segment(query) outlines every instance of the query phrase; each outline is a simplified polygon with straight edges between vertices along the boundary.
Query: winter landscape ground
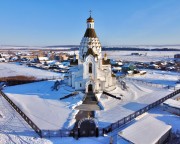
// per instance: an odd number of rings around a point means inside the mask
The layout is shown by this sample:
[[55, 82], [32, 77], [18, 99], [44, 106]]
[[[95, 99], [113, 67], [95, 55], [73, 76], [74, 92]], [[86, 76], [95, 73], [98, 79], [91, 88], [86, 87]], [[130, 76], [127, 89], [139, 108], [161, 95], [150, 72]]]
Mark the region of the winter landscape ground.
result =
[[[174, 54], [179, 53], [176, 51], [107, 51], [107, 52], [109, 58], [116, 59], [126, 60], [130, 61], [147, 62], [157, 61], [164, 60], [172, 60], [174, 56]], [[140, 56], [132, 56], [131, 53], [138, 53], [143, 55]], [[102, 53], [105, 53], [106, 51], [104, 52]]]
[[[20, 109], [28, 115], [41, 129], [48, 130], [66, 129], [74, 127], [75, 121], [75, 116], [78, 111], [74, 108], [78, 105], [82, 103], [83, 95], [80, 91], [78, 95], [60, 101], [59, 99], [75, 90], [63, 84], [60, 87], [58, 91], [52, 91], [52, 87], [55, 81], [56, 80], [48, 80], [46, 81], [38, 82], [20, 85], [5, 87], [3, 91], [14, 103], [18, 105]], [[97, 95], [102, 111], [95, 111], [95, 117], [98, 121], [99, 127], [105, 127], [114, 122], [155, 101], [167, 95], [180, 87], [177, 83], [180, 74], [177, 72], [172, 72], [157, 70], [146, 70], [147, 74], [140, 76], [129, 76], [123, 80], [126, 82], [128, 88], [123, 91], [118, 83], [115, 89], [110, 92], [123, 100], [119, 100], [102, 95], [101, 93]], [[114, 131], [103, 137], [80, 138], [76, 140], [73, 138], [40, 138], [33, 130], [9, 104], [1, 95], [0, 100], [0, 143], [7, 144], [14, 143], [47, 144], [56, 143], [60, 144], [81, 143], [105, 144], [110, 142], [111, 137], [113, 138], [113, 142], [116, 143], [117, 137], [117, 133], [125, 128], [124, 126]], [[33, 76], [39, 79], [45, 78], [49, 79], [54, 78], [63, 79], [63, 74], [28, 67], [23, 65], [19, 65], [16, 63], [0, 63], [0, 77], [16, 76], [19, 75]], [[162, 59], [171, 60], [176, 52], [162, 52], [160, 53], [150, 52], [145, 56], [131, 56], [129, 51], [124, 52], [120, 51], [117, 56], [117, 52], [107, 52], [110, 58], [146, 62], [162, 60]], [[172, 125], [172, 131], [180, 130], [180, 122], [179, 117], [163, 110], [162, 105], [160, 105], [140, 116], [130, 123], [126, 125], [126, 127], [147, 116], [152, 116], [165, 123]], [[168, 89], [167, 85], [172, 86], [172, 88]], [[151, 83], [155, 85], [149, 85], [148, 83]]]

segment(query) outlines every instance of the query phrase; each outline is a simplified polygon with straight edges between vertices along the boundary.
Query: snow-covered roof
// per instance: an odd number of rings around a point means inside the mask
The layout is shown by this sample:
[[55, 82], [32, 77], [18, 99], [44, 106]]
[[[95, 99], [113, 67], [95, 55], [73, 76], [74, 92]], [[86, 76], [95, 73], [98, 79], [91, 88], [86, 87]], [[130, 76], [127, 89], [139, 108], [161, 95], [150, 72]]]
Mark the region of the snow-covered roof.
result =
[[40, 62], [41, 61], [44, 61], [50, 59], [47, 57], [39, 57]]
[[0, 58], [0, 60], [5, 60], [5, 58]]
[[112, 70], [121, 70], [123, 68], [119, 67], [113, 67]]
[[144, 118], [132, 125], [123, 130], [124, 131], [119, 132], [119, 135], [125, 139], [133, 143], [140, 144], [149, 144], [156, 143], [165, 133], [171, 129], [171, 126], [166, 124], [165, 123], [154, 118], [150, 116], [148, 116]]
[[83, 81], [83, 77], [81, 75], [80, 77], [76, 77], [75, 80], [76, 81]]
[[162, 103], [167, 105], [169, 105], [167, 106], [174, 107], [180, 109], [180, 101], [178, 101], [173, 99], [169, 99], [164, 102]]

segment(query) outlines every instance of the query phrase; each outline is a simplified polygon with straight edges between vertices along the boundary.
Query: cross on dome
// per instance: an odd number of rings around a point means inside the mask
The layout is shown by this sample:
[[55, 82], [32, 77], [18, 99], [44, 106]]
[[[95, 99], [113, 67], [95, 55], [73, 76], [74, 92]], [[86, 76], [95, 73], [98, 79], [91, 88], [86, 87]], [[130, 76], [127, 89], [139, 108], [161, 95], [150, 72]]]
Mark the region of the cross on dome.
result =
[[94, 20], [91, 16], [92, 11], [90, 9], [89, 14], [90, 12], [90, 17], [87, 19], [87, 23], [94, 23]]
[[89, 14], [90, 12], [90, 18], [91, 16], [92, 11], [90, 9]]

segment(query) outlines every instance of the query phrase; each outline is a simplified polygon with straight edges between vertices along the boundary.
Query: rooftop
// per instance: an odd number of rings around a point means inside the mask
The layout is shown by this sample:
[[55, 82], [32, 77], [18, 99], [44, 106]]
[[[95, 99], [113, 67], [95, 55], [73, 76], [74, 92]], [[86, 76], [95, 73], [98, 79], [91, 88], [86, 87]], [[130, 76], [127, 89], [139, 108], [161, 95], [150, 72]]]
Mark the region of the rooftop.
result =
[[84, 36], [84, 37], [97, 38], [96, 31], [95, 33], [95, 29], [89, 28], [87, 28], [85, 33]]
[[132, 125], [123, 130], [124, 131], [119, 132], [119, 135], [125, 139], [133, 143], [142, 144], [149, 144], [156, 143], [165, 133], [171, 129], [171, 126], [164, 123], [164, 122], [157, 120], [157, 119], [150, 116], [148, 116], [146, 117]]
[[180, 101], [175, 100], [171, 99], [166, 100], [163, 104], [165, 104], [171, 107], [174, 107], [180, 109]]

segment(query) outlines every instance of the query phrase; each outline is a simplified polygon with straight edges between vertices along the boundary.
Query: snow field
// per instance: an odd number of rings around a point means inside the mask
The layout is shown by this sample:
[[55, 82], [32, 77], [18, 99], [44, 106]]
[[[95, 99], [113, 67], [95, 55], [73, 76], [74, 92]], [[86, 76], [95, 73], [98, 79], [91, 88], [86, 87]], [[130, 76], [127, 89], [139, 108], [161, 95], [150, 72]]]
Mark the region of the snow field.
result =
[[[132, 61], [147, 62], [163, 60], [171, 60], [174, 56], [174, 54], [180, 53], [176, 51], [158, 51], [158, 52], [156, 51], [103, 51], [103, 56], [105, 52], [107, 53], [108, 58], [119, 60]], [[131, 55], [131, 53], [139, 53], [143, 55], [141, 56], [139, 56]]]
[[[169, 91], [164, 89], [160, 89], [151, 87], [137, 85], [136, 83], [128, 83], [127, 86], [131, 89], [123, 92], [127, 94], [126, 95], [122, 97], [122, 100], [118, 100], [110, 97], [105, 98], [103, 97], [100, 98], [100, 101], [104, 108], [104, 110], [102, 111], [96, 111], [96, 116], [95, 116], [99, 123], [99, 127], [105, 127], [111, 124], [112, 123], [116, 122], [121, 119], [148, 105], [152, 103], [169, 94], [171, 92]], [[120, 93], [123, 91], [119, 89], [116, 89], [114, 92], [115, 93], [118, 91]], [[113, 90], [112, 93], [113, 94]]]
[[128, 76], [128, 78], [132, 78], [132, 79], [144, 81], [150, 83], [162, 85], [168, 86], [166, 85], [172, 86], [176, 86], [177, 84], [177, 82], [180, 76], [180, 73], [176, 72], [165, 71], [157, 70], [147, 70], [147, 69], [144, 71], [148, 72], [144, 75]]
[[79, 140], [75, 140], [74, 138], [67, 137], [69, 138], [39, 138], [39, 137], [34, 131], [34, 130], [29, 127], [29, 126], [22, 118], [10, 105], [1, 95], [0, 98], [0, 107], [1, 111], [4, 115], [4, 119], [0, 119], [0, 143], [3, 144], [73, 144], [85, 144], [83, 143], [90, 144], [109, 144], [109, 137], [102, 137], [94, 138], [96, 137], [90, 138], [80, 138]]
[[38, 69], [30, 67], [25, 66], [23, 65], [19, 65], [15, 63], [0, 63], [0, 77], [18, 76], [22, 75], [25, 76], [32, 76], [37, 78], [38, 79], [44, 79], [48, 78], [59, 77], [59, 78], [63, 76], [62, 74], [49, 71], [45, 70]]
[[70, 97], [66, 99], [60, 100], [58, 99], [60, 98], [71, 93], [71, 92], [65, 90], [66, 85], [61, 85], [59, 90], [57, 91], [53, 91], [51, 90], [51, 86], [53, 86], [55, 81], [45, 81], [41, 82], [37, 82], [28, 84], [20, 85], [9, 87], [7, 87], [4, 91], [9, 98], [24, 112], [25, 112], [30, 119], [42, 130], [52, 130], [67, 129], [72, 128], [75, 122], [75, 116], [78, 111], [77, 110], [73, 110], [72, 108], [78, 105], [83, 102], [82, 101], [83, 95], [80, 93], [74, 97]]

